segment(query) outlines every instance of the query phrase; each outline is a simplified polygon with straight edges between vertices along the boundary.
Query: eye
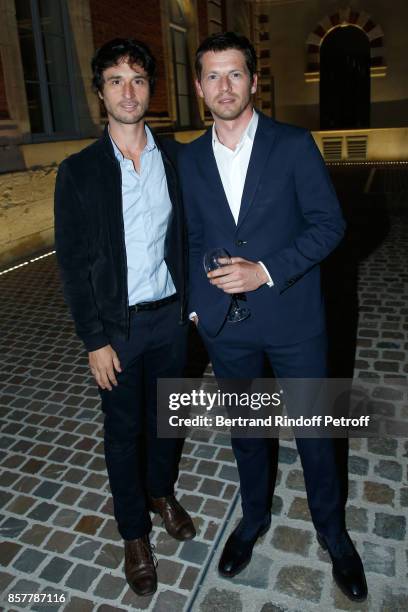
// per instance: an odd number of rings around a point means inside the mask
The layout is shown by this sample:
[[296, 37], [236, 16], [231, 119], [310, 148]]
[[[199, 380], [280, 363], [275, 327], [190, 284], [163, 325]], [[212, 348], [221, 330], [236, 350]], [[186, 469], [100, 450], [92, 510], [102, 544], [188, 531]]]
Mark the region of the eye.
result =
[[120, 82], [120, 80], [118, 79], [113, 79], [110, 81], [112, 85], [118, 85]]
[[231, 74], [232, 78], [237, 79], [239, 79], [241, 77], [241, 73], [239, 72], [234, 72]]
[[215, 80], [217, 79], [217, 75], [213, 74], [211, 74], [207, 76], [208, 80]]

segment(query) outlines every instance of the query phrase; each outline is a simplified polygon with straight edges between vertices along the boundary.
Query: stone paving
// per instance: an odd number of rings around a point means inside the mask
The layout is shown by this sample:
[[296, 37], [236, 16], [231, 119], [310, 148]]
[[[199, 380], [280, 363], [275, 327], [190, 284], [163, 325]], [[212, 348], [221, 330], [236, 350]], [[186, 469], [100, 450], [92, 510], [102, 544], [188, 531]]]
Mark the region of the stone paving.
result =
[[[1, 314], [0, 424], [2, 433], [0, 449], [0, 590], [3, 594], [0, 606], [5, 610], [65, 610], [76, 612], [142, 609], [158, 612], [206, 611], [227, 612], [289, 612], [331, 610], [404, 611], [408, 609], [408, 553], [406, 547], [406, 519], [408, 504], [408, 433], [400, 432], [407, 436], [350, 440], [348, 528], [364, 559], [370, 595], [365, 605], [350, 604], [333, 584], [328, 558], [317, 546], [307, 507], [302, 472], [293, 440], [281, 443], [278, 484], [274, 495], [272, 528], [255, 547], [253, 560], [246, 570], [231, 581], [220, 578], [215, 569], [225, 539], [240, 515], [237, 476], [227, 434], [198, 430], [185, 442], [177, 495], [193, 515], [198, 534], [193, 542], [180, 543], [170, 539], [155, 517], [152, 541], [156, 548], [160, 586], [153, 598], [139, 598], [128, 589], [122, 571], [123, 558], [122, 545], [113, 520], [102, 449], [102, 422], [98, 397], [87, 369], [86, 356], [77, 338], [61, 296], [54, 255], [0, 276]], [[390, 385], [390, 376], [406, 379], [408, 339], [407, 271], [408, 219], [397, 212], [392, 218], [391, 229], [383, 243], [361, 255], [358, 277], [359, 319], [354, 377], [370, 384], [377, 413], [393, 416], [398, 406], [407, 419], [407, 387]], [[61, 603], [8, 603], [7, 596], [13, 593], [47, 593], [55, 599], [66, 598]], [[332, 299], [344, 311], [353, 300], [353, 286], [342, 284], [342, 300]], [[368, 231], [364, 210], [354, 226], [357, 235]], [[377, 227], [385, 228], [382, 218]]]
[[[339, 177], [333, 176], [350, 225], [345, 247], [347, 251], [332, 268], [339, 270], [345, 265], [345, 274], [336, 276], [337, 287], [328, 302], [329, 327], [336, 346], [332, 347], [343, 355], [350, 354], [350, 341], [355, 384], [369, 391], [372, 412], [387, 417], [399, 416], [398, 427], [390, 426], [388, 434], [401, 437], [376, 437], [350, 440], [347, 527], [364, 561], [369, 591], [368, 600], [362, 604], [353, 603], [343, 596], [332, 580], [330, 558], [318, 547], [307, 504], [302, 470], [294, 442], [281, 444], [278, 479], [274, 500], [271, 530], [256, 544], [250, 566], [230, 581], [217, 575], [216, 565], [224, 542], [241, 515], [238, 502], [206, 575], [206, 579], [195, 600], [193, 609], [202, 612], [214, 610], [225, 612], [283, 612], [347, 610], [358, 610], [372, 612], [406, 612], [408, 608], [408, 553], [407, 544], [408, 474], [408, 400], [407, 385], [408, 363], [408, 216], [401, 213], [399, 202], [391, 197], [395, 183], [388, 168], [384, 177], [375, 177], [378, 185], [386, 181], [390, 184], [388, 194], [393, 212], [390, 220], [384, 204], [384, 193], [374, 191], [361, 202], [361, 193], [369, 171], [356, 169], [353, 181], [339, 184]], [[334, 359], [335, 374], [349, 376], [347, 363]], [[356, 305], [356, 325], [354, 342], [347, 330], [354, 317], [352, 304]], [[353, 284], [353, 262], [360, 262]], [[407, 171], [402, 176], [407, 187]], [[396, 175], [400, 185], [401, 175], [400, 170]], [[353, 214], [348, 215], [348, 207], [353, 208]], [[347, 320], [344, 326], [341, 317]]]
[[[102, 421], [98, 397], [89, 374], [85, 354], [73, 331], [73, 327], [60, 293], [55, 258], [51, 256], [0, 277], [1, 303], [1, 427], [0, 524], [1, 590], [6, 598], [8, 593], [52, 593], [70, 598], [69, 604], [47, 606], [47, 610], [65, 609], [75, 611], [122, 609], [183, 610], [209, 557], [223, 522], [237, 493], [237, 474], [228, 440], [222, 435], [198, 431], [185, 443], [178, 486], [178, 498], [193, 515], [198, 535], [193, 542], [179, 543], [170, 538], [154, 518], [153, 542], [156, 548], [160, 589], [152, 598], [139, 598], [129, 590], [122, 574], [122, 545], [113, 519], [103, 456]], [[43, 609], [45, 604], [5, 605], [5, 609]]]

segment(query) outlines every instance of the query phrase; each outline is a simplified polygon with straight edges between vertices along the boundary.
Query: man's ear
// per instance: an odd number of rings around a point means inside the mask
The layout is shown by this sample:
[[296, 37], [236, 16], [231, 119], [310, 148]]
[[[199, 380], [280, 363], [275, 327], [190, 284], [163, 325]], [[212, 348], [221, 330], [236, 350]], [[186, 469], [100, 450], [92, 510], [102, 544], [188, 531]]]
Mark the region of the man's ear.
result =
[[200, 81], [197, 79], [195, 79], [195, 86], [197, 94], [199, 97], [204, 98], [204, 95], [201, 86]]
[[100, 90], [98, 89], [97, 93], [99, 98], [101, 99], [99, 100], [103, 100], [103, 96]]
[[251, 88], [251, 94], [254, 94], [256, 92], [257, 88], [258, 78], [257, 74], [254, 74]]

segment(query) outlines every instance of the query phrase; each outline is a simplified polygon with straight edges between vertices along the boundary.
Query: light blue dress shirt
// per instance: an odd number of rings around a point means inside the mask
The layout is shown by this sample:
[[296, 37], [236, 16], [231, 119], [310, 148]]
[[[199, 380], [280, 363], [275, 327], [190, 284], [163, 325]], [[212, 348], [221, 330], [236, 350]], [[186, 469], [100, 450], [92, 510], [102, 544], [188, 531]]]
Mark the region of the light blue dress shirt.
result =
[[164, 259], [164, 248], [167, 229], [172, 210], [163, 161], [149, 128], [145, 126], [147, 143], [141, 155], [140, 172], [136, 171], [132, 160], [125, 158], [111, 137], [115, 155], [120, 164], [122, 181], [122, 200], [128, 275], [128, 297], [129, 305], [158, 300], [174, 294], [176, 290]]

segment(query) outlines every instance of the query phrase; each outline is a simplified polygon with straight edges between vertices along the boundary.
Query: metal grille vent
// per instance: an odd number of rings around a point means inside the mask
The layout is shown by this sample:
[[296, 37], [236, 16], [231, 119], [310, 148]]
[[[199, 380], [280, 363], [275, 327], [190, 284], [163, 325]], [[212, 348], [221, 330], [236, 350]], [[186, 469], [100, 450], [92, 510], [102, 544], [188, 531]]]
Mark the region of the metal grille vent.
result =
[[346, 139], [347, 143], [347, 151], [348, 159], [353, 160], [363, 160], [367, 159], [367, 136], [360, 136], [356, 137], [349, 137]]
[[342, 156], [342, 138], [328, 137], [323, 137], [322, 142], [323, 140], [323, 154], [325, 159], [330, 161], [335, 160], [341, 160]]

